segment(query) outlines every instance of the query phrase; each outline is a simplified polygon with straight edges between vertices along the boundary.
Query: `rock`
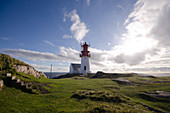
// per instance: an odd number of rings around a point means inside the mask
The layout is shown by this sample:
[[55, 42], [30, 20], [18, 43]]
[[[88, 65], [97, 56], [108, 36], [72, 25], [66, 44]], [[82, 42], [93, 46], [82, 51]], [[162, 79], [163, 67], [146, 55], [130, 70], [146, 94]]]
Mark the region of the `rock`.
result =
[[0, 90], [2, 90], [4, 83], [3, 85], [3, 80], [0, 80]]
[[6, 76], [9, 77], [11, 76], [11, 73], [7, 73]]
[[130, 84], [128, 85], [133, 84], [132, 82], [126, 79], [122, 78], [114, 78], [116, 79], [112, 79], [112, 81], [115, 81], [120, 84]]
[[151, 92], [153, 91], [148, 92], [144, 91], [140, 93], [147, 95], [148, 96], [159, 98], [170, 100], [170, 92], [164, 91], [159, 91]]
[[47, 77], [43, 72], [39, 72], [32, 67], [19, 65], [14, 65], [14, 69], [15, 68], [17, 72], [22, 72], [26, 74], [30, 74], [38, 78], [41, 76], [45, 77], [46, 79]]

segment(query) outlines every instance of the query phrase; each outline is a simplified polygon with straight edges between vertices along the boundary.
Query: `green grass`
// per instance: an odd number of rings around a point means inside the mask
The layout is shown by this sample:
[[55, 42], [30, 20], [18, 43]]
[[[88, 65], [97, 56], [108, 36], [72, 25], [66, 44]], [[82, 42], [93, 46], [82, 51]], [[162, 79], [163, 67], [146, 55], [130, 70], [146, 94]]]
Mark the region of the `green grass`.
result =
[[[149, 83], [146, 81], [140, 81], [145, 78], [136, 76], [130, 77], [125, 77], [125, 78], [137, 83], [140, 83], [140, 85], [134, 84], [136, 85], [120, 85], [108, 78], [96, 79], [91, 79], [82, 77], [78, 77], [79, 79], [75, 79], [75, 77], [70, 78], [58, 79], [47, 79], [43, 77], [39, 79], [31, 75], [20, 73], [16, 76], [22, 80], [34, 83], [41, 83], [43, 88], [50, 92], [47, 94], [32, 94], [26, 93], [12, 87], [8, 87], [4, 86], [2, 91], [0, 91], [0, 112], [4, 113], [9, 112], [23, 113], [27, 112], [31, 113], [38, 112], [48, 113], [53, 112], [121, 112], [148, 112], [146, 113], [152, 112], [141, 104], [144, 104], [153, 107], [153, 108], [168, 112], [170, 111], [170, 104], [165, 101], [161, 101], [157, 102], [153, 101], [140, 97], [141, 91], [153, 91], [155, 90], [170, 91], [170, 83]], [[163, 77], [159, 78], [147, 78], [147, 80], [152, 81], [170, 81], [170, 77]], [[120, 102], [106, 101], [112, 97], [116, 97], [117, 94], [123, 101]], [[86, 95], [86, 98], [76, 98], [72, 97], [76, 92], [81, 92], [77, 94]], [[89, 91], [95, 93], [90, 95]], [[103, 98], [103, 94], [107, 96], [106, 98]], [[43, 85], [45, 83], [48, 83], [48, 86]], [[86, 93], [82, 93], [83, 90]]]

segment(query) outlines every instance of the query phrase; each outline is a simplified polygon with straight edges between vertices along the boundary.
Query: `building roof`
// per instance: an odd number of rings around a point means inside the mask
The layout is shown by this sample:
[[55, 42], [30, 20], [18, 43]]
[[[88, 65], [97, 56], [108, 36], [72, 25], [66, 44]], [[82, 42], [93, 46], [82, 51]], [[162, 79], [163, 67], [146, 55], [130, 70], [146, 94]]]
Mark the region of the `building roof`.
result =
[[73, 69], [78, 71], [78, 68], [80, 68], [81, 64], [77, 64], [71, 63], [71, 65], [73, 68]]

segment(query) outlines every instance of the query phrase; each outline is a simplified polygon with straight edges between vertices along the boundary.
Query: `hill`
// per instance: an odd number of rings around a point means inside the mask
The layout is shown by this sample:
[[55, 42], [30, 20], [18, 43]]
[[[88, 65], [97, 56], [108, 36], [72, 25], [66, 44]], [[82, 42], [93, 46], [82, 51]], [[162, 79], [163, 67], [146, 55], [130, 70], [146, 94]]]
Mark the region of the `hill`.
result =
[[47, 76], [42, 72], [38, 72], [38, 71], [34, 69], [35, 68], [29, 65], [30, 64], [24, 63], [24, 62], [17, 59], [11, 57], [11, 56], [4, 54], [0, 53], [0, 72], [11, 73], [14, 75], [17, 75], [17, 72], [21, 72], [26, 74], [30, 74], [36, 77], [38, 77], [43, 76], [47, 78]]
[[4, 54], [0, 53], [0, 71], [9, 72], [13, 72], [16, 70], [12, 67], [15, 65], [20, 65], [27, 66], [31, 67], [31, 66], [17, 59], [11, 57], [11, 56]]
[[[29, 112], [33, 113], [42, 112], [82, 112], [87, 113], [89, 112], [94, 113], [98, 113], [102, 112], [111, 113], [117, 112], [124, 113], [122, 112], [131, 113], [138, 113], [136, 112], [145, 113], [164, 113], [170, 111], [170, 94], [169, 96], [170, 88], [169, 89], [170, 81], [170, 77], [159, 77], [155, 78], [147, 77], [140, 77], [139, 75], [135, 75], [128, 77], [106, 78], [91, 78], [75, 76], [69, 78], [55, 79], [51, 79], [43, 78], [39, 79], [30, 75], [24, 74], [22, 80], [28, 81], [35, 84], [32, 85], [41, 85], [42, 92], [35, 94], [30, 94], [19, 89], [12, 87], [4, 86], [3, 90], [0, 91], [0, 103], [2, 103], [0, 107], [1, 112]], [[123, 80], [124, 82], [119, 82]]]

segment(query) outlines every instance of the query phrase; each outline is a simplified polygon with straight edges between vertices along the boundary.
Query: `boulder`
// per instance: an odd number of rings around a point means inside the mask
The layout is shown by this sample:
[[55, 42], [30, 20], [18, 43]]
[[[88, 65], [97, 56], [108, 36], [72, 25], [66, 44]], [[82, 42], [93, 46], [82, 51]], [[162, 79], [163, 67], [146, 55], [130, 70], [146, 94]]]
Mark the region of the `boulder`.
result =
[[30, 74], [38, 78], [41, 76], [45, 77], [46, 79], [47, 77], [43, 72], [39, 72], [32, 67], [28, 66], [18, 65], [14, 65], [14, 69], [15, 68], [17, 72], [22, 72], [26, 74]]

